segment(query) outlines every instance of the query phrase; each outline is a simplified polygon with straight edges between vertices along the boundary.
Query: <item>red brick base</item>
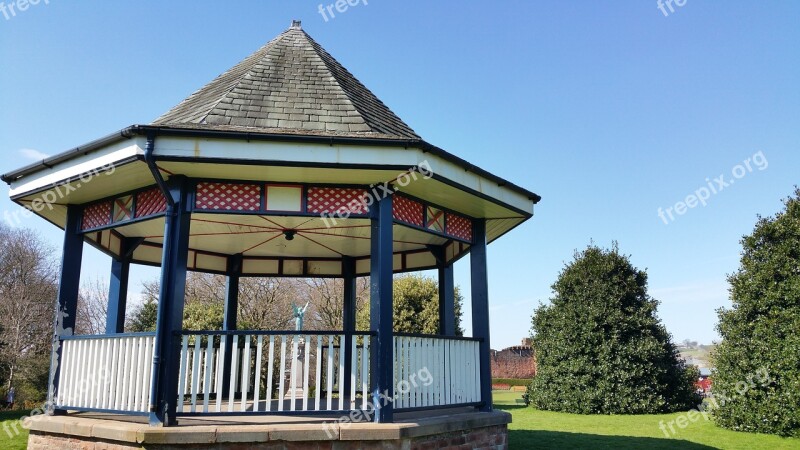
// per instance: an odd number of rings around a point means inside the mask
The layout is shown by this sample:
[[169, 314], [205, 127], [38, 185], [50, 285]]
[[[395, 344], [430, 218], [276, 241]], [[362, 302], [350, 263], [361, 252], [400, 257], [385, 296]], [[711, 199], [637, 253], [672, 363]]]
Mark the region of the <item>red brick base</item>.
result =
[[406, 438], [388, 441], [283, 441], [235, 443], [191, 444], [186, 445], [174, 444], [142, 444], [134, 445], [124, 442], [95, 438], [46, 433], [31, 431], [27, 445], [29, 450], [49, 450], [53, 449], [72, 450], [137, 450], [141, 449], [154, 450], [178, 449], [185, 450], [213, 449], [220, 450], [391, 450], [437, 450], [441, 449], [452, 450], [504, 450], [508, 448], [506, 424], [488, 427], [437, 434], [414, 438]]

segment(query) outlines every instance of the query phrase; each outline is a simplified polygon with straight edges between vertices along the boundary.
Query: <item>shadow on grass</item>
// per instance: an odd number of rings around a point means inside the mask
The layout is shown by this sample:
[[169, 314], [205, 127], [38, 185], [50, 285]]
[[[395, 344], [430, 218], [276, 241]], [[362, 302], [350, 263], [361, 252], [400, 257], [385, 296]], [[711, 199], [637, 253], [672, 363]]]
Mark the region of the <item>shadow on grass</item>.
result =
[[590, 434], [548, 431], [523, 430], [509, 430], [509, 449], [527, 449], [531, 448], [544, 449], [654, 449], [658, 450], [665, 449], [685, 449], [694, 450], [715, 449], [713, 447], [682, 440], [641, 437], [597, 435]]

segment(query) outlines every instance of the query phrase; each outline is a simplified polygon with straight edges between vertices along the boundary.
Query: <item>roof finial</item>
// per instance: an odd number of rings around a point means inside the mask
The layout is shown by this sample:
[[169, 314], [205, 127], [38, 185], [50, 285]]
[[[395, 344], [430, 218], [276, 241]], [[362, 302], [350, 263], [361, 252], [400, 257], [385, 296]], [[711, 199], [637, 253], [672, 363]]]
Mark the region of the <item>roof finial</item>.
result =
[[291, 28], [302, 29], [300, 20], [293, 20], [291, 26]]

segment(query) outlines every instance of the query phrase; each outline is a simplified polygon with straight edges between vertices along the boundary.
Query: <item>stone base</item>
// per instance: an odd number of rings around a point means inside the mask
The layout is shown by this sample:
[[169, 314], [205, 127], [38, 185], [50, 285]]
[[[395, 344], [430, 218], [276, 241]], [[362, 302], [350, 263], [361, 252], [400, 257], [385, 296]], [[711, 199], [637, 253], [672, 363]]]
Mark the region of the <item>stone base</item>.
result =
[[339, 450], [361, 449], [402, 450], [418, 449], [423, 450], [450, 449], [464, 450], [481, 449], [508, 449], [507, 424], [511, 422], [511, 414], [497, 411], [489, 413], [463, 413], [446, 416], [427, 417], [388, 424], [358, 423], [310, 423], [228, 424], [219, 420], [213, 425], [183, 425], [167, 428], [155, 428], [139, 423], [84, 417], [79, 415], [63, 416], [40, 416], [31, 421], [28, 448], [33, 450], [56, 449], [74, 450], [195, 449], [241, 450], [248, 449], [268, 450], [291, 449]]

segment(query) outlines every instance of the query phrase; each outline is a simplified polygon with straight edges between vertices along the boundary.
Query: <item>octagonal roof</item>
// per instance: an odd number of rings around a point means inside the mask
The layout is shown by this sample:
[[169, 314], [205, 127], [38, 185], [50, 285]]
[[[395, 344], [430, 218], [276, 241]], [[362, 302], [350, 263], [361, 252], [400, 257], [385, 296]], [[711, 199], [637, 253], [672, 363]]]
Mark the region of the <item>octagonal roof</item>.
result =
[[[260, 274], [339, 276], [342, 257], [355, 258], [358, 274], [369, 273], [369, 220], [362, 213], [331, 227], [325, 218], [338, 204], [321, 211], [310, 207], [311, 191], [349, 189], [366, 192], [376, 186], [402, 187], [403, 206], [394, 212], [394, 270], [414, 270], [435, 267], [439, 257], [452, 262], [469, 252], [470, 237], [464, 234], [473, 219], [485, 219], [487, 241], [493, 241], [530, 218], [540, 196], [426, 142], [296, 24], [148, 125], [133, 125], [92, 142], [1, 176], [9, 185], [12, 200], [63, 229], [68, 205], [80, 205], [84, 220], [82, 228], [87, 241], [108, 255], [120, 256], [126, 240], [138, 243], [132, 257], [136, 263], [160, 265], [166, 206], [159, 199], [155, 180], [179, 175], [187, 178], [193, 197], [190, 242], [191, 269], [223, 273], [228, 255], [243, 255], [243, 273]], [[253, 210], [224, 211], [203, 205], [198, 194], [209, 182], [224, 192], [250, 191]], [[416, 177], [407, 185], [399, 181], [424, 164], [429, 176]], [[288, 230], [299, 236], [290, 242], [279, 237]], [[293, 208], [284, 207], [293, 191]], [[442, 249], [443, 254], [434, 254], [430, 248]]]
[[153, 125], [201, 129], [265, 131], [277, 133], [383, 138], [388, 139], [419, 139], [418, 135], [302, 29], [299, 21], [294, 21], [291, 27], [236, 65], [191, 95], [154, 121]]

